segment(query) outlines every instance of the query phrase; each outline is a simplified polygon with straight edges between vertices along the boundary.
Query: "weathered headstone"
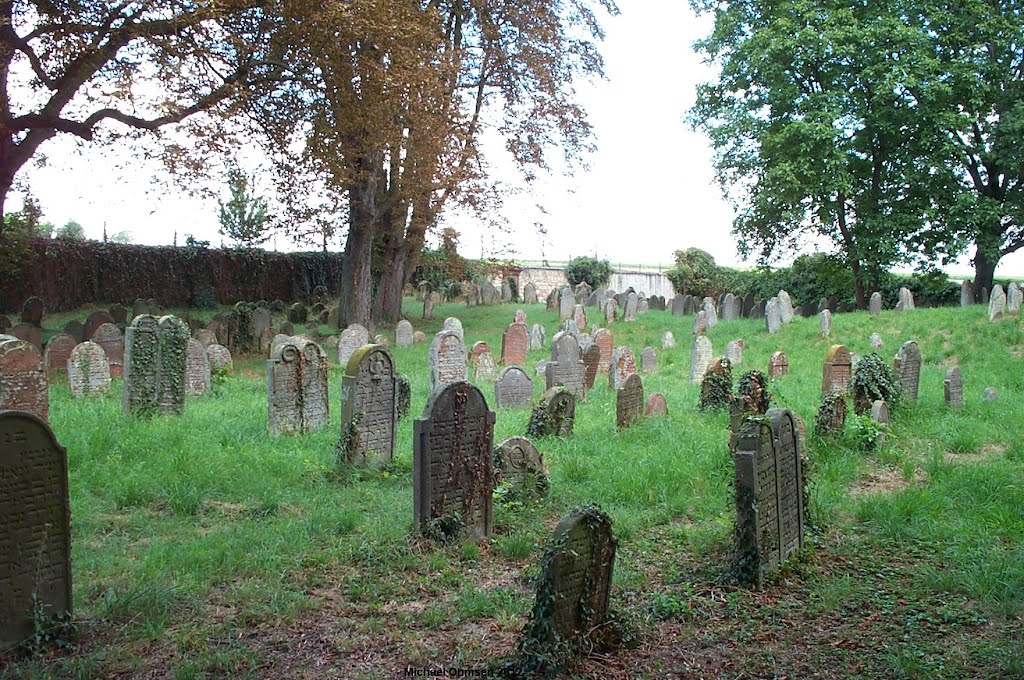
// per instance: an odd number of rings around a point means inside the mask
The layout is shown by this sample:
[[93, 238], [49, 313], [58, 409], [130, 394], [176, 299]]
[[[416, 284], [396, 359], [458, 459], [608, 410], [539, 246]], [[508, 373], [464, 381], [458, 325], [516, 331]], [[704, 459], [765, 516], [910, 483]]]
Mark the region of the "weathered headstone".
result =
[[347, 367], [350, 359], [357, 349], [369, 343], [369, 333], [367, 329], [360, 324], [351, 324], [344, 330], [340, 334], [338, 345], [338, 363], [342, 366]]
[[233, 362], [230, 350], [222, 345], [215, 344], [205, 347], [209, 358], [211, 371], [230, 373], [233, 371]]
[[690, 381], [694, 384], [700, 384], [705, 373], [712, 360], [713, 349], [712, 344], [710, 339], [703, 335], [698, 335], [695, 339], [691, 350], [690, 363]]
[[893, 361], [893, 366], [897, 381], [906, 397], [913, 400], [918, 399], [918, 390], [922, 360], [919, 348], [915, 341], [907, 341], [902, 345]]
[[111, 380], [109, 365], [105, 354], [100, 346], [94, 343], [87, 341], [76, 346], [72, 351], [67, 362], [70, 389], [72, 396], [76, 398], [109, 392]]
[[995, 284], [992, 289], [989, 301], [988, 314], [989, 321], [993, 321], [1005, 315], [1007, 304], [1006, 296], [1000, 284]]
[[625, 346], [621, 346], [613, 350], [609, 369], [609, 387], [614, 390], [622, 389], [628, 376], [637, 374], [635, 357], [631, 349]]
[[495, 407], [513, 409], [529, 407], [533, 397], [533, 385], [532, 381], [526, 372], [518, 366], [506, 366], [500, 373], [495, 383]]
[[413, 342], [415, 344], [421, 343], [426, 341], [426, 334], [421, 331], [415, 331], [412, 336]]
[[658, 369], [658, 359], [656, 350], [651, 347], [646, 347], [641, 351], [640, 372], [646, 375], [657, 373]]
[[734, 367], [742, 363], [742, 357], [744, 346], [743, 340], [736, 339], [729, 342], [727, 344], [724, 351], [724, 357], [730, 360], [731, 365]]
[[455, 332], [464, 342], [464, 329], [461, 320], [456, 317], [447, 317], [443, 323], [442, 330]]
[[869, 301], [869, 315], [874, 316], [880, 313], [882, 308], [882, 297], [880, 292], [876, 291], [871, 294]]
[[823, 399], [815, 418], [815, 429], [818, 435], [827, 436], [842, 431], [845, 426], [847, 407], [846, 396], [841, 392], [833, 392], [824, 395]]
[[642, 420], [644, 412], [644, 391], [640, 375], [632, 374], [625, 379], [621, 388], [616, 391], [616, 429], [628, 428]]
[[430, 395], [422, 416], [414, 422], [414, 521], [421, 532], [449, 536], [462, 528], [471, 539], [478, 540], [490, 536], [493, 524], [492, 506], [493, 478], [493, 430], [495, 415], [488, 407], [482, 392], [472, 384], [462, 381], [442, 385]]
[[179, 414], [184, 410], [185, 394], [185, 372], [189, 334], [187, 326], [177, 317], [169, 315], [157, 319], [149, 314], [136, 316], [126, 331], [124, 341], [124, 384], [122, 394], [122, 407], [126, 412], [147, 415], [155, 413], [170, 414]]
[[0, 410], [0, 535], [0, 654], [49, 628], [51, 619], [70, 616], [72, 609], [71, 538], [67, 454], [45, 422], [31, 413], [12, 410]]
[[952, 408], [957, 410], [962, 409], [964, 405], [963, 386], [961, 374], [959, 368], [955, 366], [947, 370], [944, 380], [944, 397], [947, 404]]
[[275, 338], [266, 371], [268, 403], [268, 424], [271, 432], [278, 434], [291, 434], [313, 432], [329, 425], [328, 365], [324, 351], [314, 341], [301, 337], [287, 336], [283, 338]]
[[662, 337], [662, 350], [673, 348], [675, 347], [675, 341], [674, 336], [671, 331], [666, 331]]
[[500, 442], [494, 449], [494, 482], [496, 487], [502, 486], [514, 495], [525, 493], [531, 495], [545, 495], [549, 488], [548, 474], [541, 454], [529, 439], [522, 437], [511, 437]]
[[766, 321], [766, 326], [768, 334], [773, 334], [779, 331], [783, 324], [782, 307], [778, 298], [774, 297], [767, 301], [765, 309], [764, 317]]
[[708, 329], [708, 316], [706, 310], [700, 310], [696, 315], [694, 320], [693, 331], [693, 335], [701, 335]]
[[59, 334], [50, 338], [46, 345], [44, 355], [44, 365], [47, 370], [54, 370], [66, 372], [67, 368], [67, 362], [74, 347], [78, 344], [72, 336], [65, 334]]
[[685, 296], [681, 294], [676, 294], [672, 300], [671, 308], [673, 316], [681, 316], [685, 315], [685, 305], [684, 307]]
[[961, 284], [960, 303], [961, 307], [965, 307], [974, 304], [974, 296], [973, 285], [970, 280], [964, 280]]
[[732, 293], [726, 293], [723, 298], [722, 303], [721, 317], [723, 321], [735, 320], [737, 317], [735, 305], [736, 296]]
[[512, 323], [505, 330], [502, 337], [502, 346], [501, 350], [502, 364], [506, 366], [517, 365], [526, 367], [529, 342], [528, 332], [525, 323]]
[[543, 349], [546, 337], [546, 332], [544, 328], [541, 324], [535, 324], [530, 328], [529, 341], [529, 350], [538, 350]]
[[125, 348], [125, 339], [122, 333], [114, 324], [106, 323], [99, 327], [92, 336], [91, 341], [101, 346], [106, 354], [110, 368], [111, 376], [116, 378], [123, 376]]
[[468, 360], [471, 365], [476, 365], [479, 361], [480, 356], [485, 352], [491, 353], [491, 349], [489, 345], [486, 341], [477, 341], [471, 347], [468, 354]]
[[645, 416], [668, 416], [667, 402], [663, 394], [657, 393], [653, 393], [648, 398], [645, 407]]
[[38, 353], [42, 354], [42, 338], [40, 328], [25, 322], [21, 322], [13, 326], [10, 330], [10, 335], [30, 344], [35, 348]]
[[901, 287], [899, 290], [899, 302], [902, 310], [907, 311], [915, 308], [914, 299], [910, 290], [905, 287]]
[[567, 287], [560, 288], [559, 295], [559, 317], [560, 321], [572, 318], [574, 313], [575, 305], [575, 297], [571, 288]]
[[768, 372], [769, 376], [775, 378], [784, 376], [788, 374], [788, 368], [789, 368], [787, 355], [781, 351], [777, 351], [772, 354], [770, 358]]
[[27, 323], [39, 328], [45, 311], [44, 305], [41, 299], [35, 296], [27, 298], [23, 305], [20, 319], [22, 323]]
[[790, 323], [794, 317], [794, 310], [791, 298], [787, 291], [783, 290], [780, 290], [777, 296], [780, 308], [782, 322], [786, 324]]
[[[82, 343], [85, 339], [85, 329], [83, 324], [79, 320], [73, 319], [65, 323], [62, 329], [62, 332], [73, 337], [76, 343]], [[2, 323], [0, 323], [0, 333], [6, 333], [7, 329], [2, 328]]]
[[604, 315], [606, 323], [610, 324], [616, 322], [618, 304], [614, 298], [609, 298], [605, 303], [602, 311]]
[[217, 337], [211, 330], [203, 328], [195, 332], [194, 337], [198, 341], [205, 347], [210, 345], [217, 344]]
[[475, 381], [483, 381], [492, 382], [496, 379], [498, 370], [496, 361], [489, 350], [480, 354], [475, 365], [474, 374]]
[[877, 332], [872, 334], [869, 338], [869, 343], [873, 348], [877, 349], [882, 347], [883, 343], [880, 335]]
[[186, 395], [191, 396], [199, 396], [209, 392], [211, 385], [211, 366], [207, 349], [196, 338], [190, 338], [187, 343], [185, 379], [186, 383]]
[[424, 320], [434, 320], [434, 308], [435, 302], [429, 296], [424, 299], [423, 304], [423, 309], [421, 317]]
[[887, 402], [880, 399], [872, 402], [870, 416], [871, 420], [879, 426], [879, 429], [876, 442], [876, 446], [882, 446], [889, 432], [891, 424], [891, 419]]
[[709, 297], [705, 297], [704, 299], [702, 308], [706, 315], [706, 321], [708, 329], [718, 324], [718, 317], [714, 301]]
[[635, 292], [631, 292], [627, 295], [624, 309], [623, 320], [629, 322], [636, 320], [637, 310], [639, 302], [638, 296]]
[[12, 410], [29, 412], [47, 423], [49, 406], [47, 381], [41, 354], [32, 344], [14, 336], [0, 335], [0, 410]]
[[401, 348], [411, 346], [413, 343], [413, 328], [410, 322], [402, 318], [396, 325], [396, 346]]
[[804, 480], [801, 444], [793, 415], [785, 409], [770, 409], [766, 418], [745, 420], [740, 430], [739, 447], [734, 456], [735, 468], [736, 541], [735, 556], [738, 575], [743, 582], [759, 585], [804, 544], [805, 509], [804, 504]]
[[561, 384], [577, 398], [582, 400], [586, 394], [583, 382], [583, 365], [579, 345], [573, 337], [566, 333], [557, 333], [553, 339], [552, 344], [551, 359], [546, 367], [546, 385], [549, 389]]
[[453, 330], [444, 330], [436, 334], [430, 350], [429, 360], [430, 366], [430, 375], [429, 384], [432, 393], [448, 384], [467, 381], [467, 351], [461, 335]]
[[819, 313], [820, 337], [830, 337], [832, 325], [832, 313], [826, 308]]
[[356, 350], [351, 357], [342, 380], [341, 407], [341, 451], [345, 460], [352, 463], [360, 463], [369, 461], [390, 462], [394, 456], [398, 417], [398, 402], [397, 375], [392, 357], [386, 347], [375, 344], [364, 346]]
[[582, 329], [586, 327], [587, 321], [587, 315], [584, 307], [581, 303], [574, 306], [572, 317], [578, 329]]
[[828, 351], [823, 366], [822, 394], [826, 395], [834, 393], [841, 393], [847, 391], [852, 375], [852, 359], [849, 351], [844, 345], [832, 345]]
[[562, 387], [552, 387], [546, 391], [532, 411], [526, 434], [530, 437], [547, 436], [566, 437], [572, 434], [575, 416], [576, 396]]
[[1020, 314], [1021, 307], [1024, 300], [1024, 295], [1020, 286], [1015, 282], [1011, 282], [1008, 287], [1007, 292], [1007, 306], [1006, 311], [1008, 315], [1017, 316]]
[[614, 337], [611, 331], [604, 329], [598, 329], [593, 335], [594, 343], [600, 351], [600, 358], [597, 369], [601, 372], [607, 372], [610, 368], [614, 346]]
[[596, 344], [592, 344], [584, 350], [582, 358], [584, 375], [583, 380], [585, 390], [590, 390], [594, 385], [599, 368], [601, 356], [601, 350]]
[[537, 296], [536, 287], [532, 282], [527, 282], [523, 290], [523, 300], [524, 304], [537, 304], [538, 300]]

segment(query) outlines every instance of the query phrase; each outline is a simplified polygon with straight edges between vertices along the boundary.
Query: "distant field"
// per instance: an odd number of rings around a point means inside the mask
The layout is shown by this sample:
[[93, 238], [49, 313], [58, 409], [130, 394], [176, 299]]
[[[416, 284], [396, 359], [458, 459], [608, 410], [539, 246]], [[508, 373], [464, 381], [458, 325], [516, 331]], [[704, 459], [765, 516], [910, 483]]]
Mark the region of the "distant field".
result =
[[[772, 351], [787, 351], [791, 375], [770, 382], [774, 404], [795, 410], [811, 427], [820, 399], [822, 360], [834, 341], [866, 355], [872, 331], [881, 334], [887, 361], [905, 340], [916, 339], [922, 350], [921, 399], [894, 411], [894, 429], [882, 450], [865, 451], [852, 412], [844, 435], [832, 441], [809, 436], [811, 548], [759, 593], [734, 586], [726, 574], [733, 516], [727, 415], [697, 412], [699, 387], [688, 382], [692, 319], [653, 311], [612, 327], [616, 344], [659, 349], [659, 372], [644, 378], [645, 391], [665, 394], [670, 415], [616, 433], [613, 395], [603, 374], [578, 409], [574, 436], [536, 440], [551, 474], [551, 494], [537, 504], [495, 502], [495, 536], [485, 544], [434, 545], [413, 533], [412, 422], [427, 402], [427, 343], [391, 351], [412, 386], [412, 415], [401, 424], [395, 463], [381, 470], [338, 468], [333, 450], [339, 435], [341, 367], [331, 368], [331, 428], [297, 438], [268, 436], [263, 359], [235, 358], [235, 373], [210, 396], [189, 400], [183, 417], [140, 420], [121, 413], [119, 380], [105, 398], [73, 401], [62, 377], [51, 385], [51, 425], [69, 454], [77, 650], [51, 649], [29, 658], [8, 659], [0, 674], [13, 677], [324, 678], [394, 678], [411, 668], [491, 668], [511, 653], [534, 600], [530, 581], [555, 521], [580, 503], [597, 503], [612, 517], [619, 544], [612, 601], [614, 615], [627, 634], [622, 646], [583, 658], [575, 673], [590, 678], [736, 677], [983, 678], [1024, 676], [1024, 431], [1024, 328], [1016, 317], [988, 324], [984, 306], [968, 307], [835, 315], [831, 340], [818, 337], [818, 319], [798, 319], [772, 337], [757, 320], [723, 321], [709, 331], [717, 356], [731, 339], [744, 338], [747, 346], [735, 378], [753, 367], [765, 371]], [[437, 321], [419, 321], [420, 304], [408, 299], [405, 314], [430, 337], [450, 314], [462, 318], [467, 345], [483, 339], [496, 349], [516, 307], [436, 306]], [[966, 408], [953, 413], [943, 405], [942, 376], [954, 364], [963, 374]], [[529, 411], [500, 411], [494, 440], [524, 434]], [[527, 305], [528, 323], [543, 323], [552, 338], [558, 314]], [[659, 338], [672, 330], [678, 345], [662, 352]], [[999, 401], [981, 401], [987, 386], [998, 388]], [[46, 319], [55, 332], [71, 314]], [[530, 352], [530, 375], [546, 352]], [[494, 387], [480, 385], [490, 401]]]

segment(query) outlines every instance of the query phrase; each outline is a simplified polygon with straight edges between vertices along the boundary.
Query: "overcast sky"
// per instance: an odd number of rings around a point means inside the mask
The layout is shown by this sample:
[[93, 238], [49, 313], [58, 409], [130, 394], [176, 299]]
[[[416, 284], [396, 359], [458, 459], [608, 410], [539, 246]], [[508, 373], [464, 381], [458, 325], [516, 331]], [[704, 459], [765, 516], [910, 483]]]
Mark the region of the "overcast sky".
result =
[[[719, 264], [742, 265], [730, 232], [732, 212], [712, 178], [711, 153], [706, 137], [689, 129], [683, 118], [695, 99], [696, 84], [712, 76], [690, 46], [710, 30], [710, 20], [695, 18], [684, 0], [621, 0], [621, 16], [606, 19], [607, 38], [602, 48], [608, 80], [580, 87], [580, 96], [596, 132], [598, 149], [589, 159], [590, 171], [578, 171], [574, 177], [543, 177], [535, 187], [508, 200], [503, 215], [510, 228], [508, 234], [499, 234], [461, 215], [450, 215], [446, 221], [461, 232], [460, 252], [468, 257], [491, 256], [560, 260], [591, 254], [621, 264], [670, 264], [672, 251], [694, 246], [710, 252]], [[43, 147], [49, 162], [27, 174], [48, 219], [59, 226], [71, 218], [82, 224], [88, 238], [100, 238], [105, 222], [108, 235], [127, 230], [136, 244], [171, 244], [176, 230], [181, 244], [186, 233], [219, 245], [216, 201], [203, 201], [172, 190], [154, 189], [149, 179], [159, 168], [136, 161], [128, 151], [79, 145], [70, 140], [56, 139]], [[496, 174], [503, 181], [517, 182], [518, 176], [497, 147], [489, 151]], [[998, 275], [1024, 275], [1024, 252], [1002, 259]], [[283, 236], [266, 246], [295, 249]], [[970, 274], [966, 256], [954, 272]], [[543, 224], [543, 236], [534, 225]]]

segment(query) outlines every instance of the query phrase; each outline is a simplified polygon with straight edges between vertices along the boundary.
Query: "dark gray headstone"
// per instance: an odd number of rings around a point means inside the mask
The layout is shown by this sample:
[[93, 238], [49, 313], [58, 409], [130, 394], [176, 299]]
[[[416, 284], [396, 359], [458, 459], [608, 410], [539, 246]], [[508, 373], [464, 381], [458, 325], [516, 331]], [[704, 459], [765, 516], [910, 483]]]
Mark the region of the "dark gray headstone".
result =
[[545, 495], [549, 488], [549, 481], [542, 455], [528, 438], [521, 437], [511, 437], [500, 442], [494, 449], [494, 481], [496, 487], [502, 486], [514, 494], [524, 493], [532, 495]]
[[386, 347], [377, 344], [360, 347], [351, 357], [342, 380], [341, 411], [341, 451], [348, 462], [374, 461], [384, 463], [392, 461], [394, 456], [398, 417], [398, 400], [397, 377], [393, 359]]
[[643, 418], [645, 402], [642, 381], [639, 375], [633, 374], [626, 378], [621, 388], [616, 391], [616, 429], [625, 429], [637, 423]]
[[529, 407], [533, 397], [533, 385], [532, 381], [526, 372], [518, 366], [507, 366], [499, 374], [495, 383], [495, 407], [512, 409]]
[[893, 366], [897, 381], [900, 385], [906, 397], [913, 400], [918, 399], [918, 390], [922, 360], [919, 348], [915, 341], [907, 341], [902, 345], [893, 361]]
[[583, 381], [583, 366], [580, 348], [575, 338], [570, 334], [562, 332], [553, 337], [551, 359], [546, 368], [546, 384], [548, 389], [558, 385], [562, 385], [579, 399], [583, 399], [585, 395], [585, 389]]
[[951, 408], [959, 410], [964, 406], [963, 386], [961, 374], [959, 368], [954, 366], [947, 370], [944, 380], [944, 397], [946, 402]]

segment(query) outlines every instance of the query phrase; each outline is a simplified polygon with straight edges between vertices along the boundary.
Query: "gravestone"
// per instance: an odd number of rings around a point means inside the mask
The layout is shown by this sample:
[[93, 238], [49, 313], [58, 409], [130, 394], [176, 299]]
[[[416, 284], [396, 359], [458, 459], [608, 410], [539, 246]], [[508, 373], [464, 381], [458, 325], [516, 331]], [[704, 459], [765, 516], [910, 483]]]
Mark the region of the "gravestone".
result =
[[111, 380], [109, 365], [105, 354], [100, 346], [94, 343], [87, 341], [76, 346], [72, 351], [67, 362], [70, 391], [74, 398], [109, 392]]
[[961, 374], [959, 368], [955, 366], [947, 369], [944, 381], [944, 398], [949, 407], [957, 410], [962, 409], [964, 405], [963, 386]]
[[268, 403], [268, 427], [273, 434], [295, 434], [312, 432], [327, 426], [329, 422], [328, 378], [328, 364], [325, 353], [316, 342], [303, 337], [287, 336], [282, 338], [275, 338], [272, 348], [271, 357], [267, 362], [266, 375]]
[[980, 302], [985, 305], [989, 304], [989, 291], [987, 287], [982, 287], [981, 292]]
[[46, 344], [44, 355], [44, 365], [47, 370], [54, 370], [62, 372], [67, 372], [67, 362], [74, 347], [78, 344], [72, 336], [65, 334], [59, 334], [52, 337]]
[[636, 320], [637, 311], [639, 300], [637, 295], [634, 291], [627, 295], [624, 308], [623, 320], [629, 322]]
[[525, 312], [521, 309], [517, 309], [514, 315], [513, 323], [520, 323], [525, 325], [527, 322], [527, 317]]
[[683, 297], [683, 305], [684, 315], [690, 315], [695, 313], [698, 311], [697, 298], [694, 296], [688, 294]]
[[681, 316], [685, 315], [685, 308], [684, 306], [685, 296], [681, 294], [676, 294], [672, 299], [671, 309], [674, 316]]
[[122, 305], [115, 303], [108, 308], [108, 312], [113, 320], [114, 324], [126, 324], [128, 321], [127, 317], [129, 313], [128, 309]]
[[590, 346], [593, 346], [594, 342], [592, 336], [586, 333], [582, 333], [578, 335], [577, 340], [581, 350], [581, 352], [585, 352]]
[[585, 391], [591, 389], [594, 385], [599, 367], [601, 356], [601, 351], [596, 344], [592, 344], [584, 350], [582, 358], [584, 375], [583, 379]]
[[737, 450], [734, 456], [735, 470], [736, 542], [735, 551], [737, 571], [741, 581], [760, 586], [765, 578], [777, 570], [790, 556], [804, 545], [805, 512], [804, 501], [804, 480], [801, 444], [793, 414], [785, 409], [770, 409], [764, 418], [746, 419], [741, 427]]
[[546, 368], [549, 360], [540, 360], [535, 366], [535, 374], [539, 376], [546, 376]]
[[848, 389], [852, 374], [852, 359], [849, 351], [844, 345], [832, 345], [828, 351], [823, 366], [822, 395], [844, 392]]
[[727, 343], [723, 354], [725, 358], [729, 359], [731, 365], [734, 367], [742, 363], [742, 355], [744, 347], [744, 341], [737, 339]]
[[787, 355], [781, 351], [776, 351], [771, 356], [769, 362], [768, 373], [770, 377], [774, 378], [786, 376], [789, 368]]
[[632, 374], [625, 379], [621, 388], [616, 391], [616, 429], [628, 428], [642, 420], [644, 412], [644, 391], [640, 375]]
[[430, 284], [425, 281], [421, 281], [418, 285], [416, 291], [416, 297], [417, 301], [423, 301], [429, 295], [430, 289], [429, 291]]
[[501, 350], [502, 364], [506, 366], [517, 365], [526, 367], [529, 342], [528, 332], [525, 323], [512, 323], [505, 330], [502, 337], [502, 346]]
[[741, 316], [745, 318], [751, 318], [752, 316], [755, 304], [755, 299], [752, 291], [750, 291], [742, 298], [741, 305]]
[[701, 335], [708, 329], [708, 316], [706, 310], [701, 310], [696, 314], [694, 322], [693, 331], [693, 335]]
[[663, 350], [673, 348], [675, 347], [675, 341], [674, 336], [671, 331], [666, 331], [662, 337], [662, 341], [661, 345]]
[[518, 366], [506, 366], [500, 373], [495, 383], [495, 403], [497, 408], [515, 409], [529, 407], [533, 397], [533, 385], [532, 381], [526, 372]]
[[872, 334], [869, 338], [869, 343], [873, 348], [878, 349], [883, 346], [883, 342], [879, 334], [877, 332]]
[[28, 323], [40, 329], [41, 323], [45, 310], [42, 300], [35, 296], [27, 298], [23, 305], [20, 320], [24, 323]]
[[502, 282], [501, 295], [501, 299], [503, 303], [511, 302], [513, 297], [512, 292], [511, 285], [507, 279]]
[[918, 397], [918, 390], [922, 360], [919, 348], [915, 341], [907, 341], [902, 345], [893, 361], [893, 366], [897, 381], [900, 385], [905, 396], [915, 401]]
[[1007, 292], [1007, 304], [1006, 311], [1008, 315], [1016, 316], [1020, 314], [1021, 305], [1024, 298], [1021, 288], [1016, 282], [1011, 282], [1008, 287]]
[[385, 463], [393, 461], [397, 429], [399, 396], [397, 384], [397, 375], [392, 356], [386, 347], [375, 344], [361, 346], [351, 357], [342, 380], [341, 407], [341, 449], [344, 459], [351, 463], [364, 463], [370, 461]]
[[[273, 339], [277, 334], [275, 328], [269, 328], [264, 330], [259, 339], [259, 351], [260, 355], [269, 358], [270, 349]], [[332, 336], [334, 339], [334, 352], [337, 352], [337, 336]], [[207, 345], [200, 340], [201, 344]], [[212, 345], [216, 343], [208, 343]], [[197, 335], [197, 340], [199, 339]]]
[[530, 437], [549, 436], [566, 437], [571, 435], [574, 423], [576, 403], [576, 396], [561, 387], [553, 387], [545, 391], [540, 400], [531, 413], [526, 434]]
[[690, 382], [694, 384], [700, 384], [705, 373], [712, 360], [713, 349], [712, 344], [710, 339], [703, 335], [698, 335], [695, 339], [691, 350], [690, 361]]
[[429, 295], [423, 302], [423, 309], [421, 317], [424, 320], [434, 320], [434, 307], [435, 303]]
[[189, 334], [187, 326], [175, 316], [167, 315], [157, 319], [150, 314], [136, 316], [126, 330], [124, 341], [124, 383], [122, 393], [122, 407], [124, 411], [140, 415], [163, 414], [180, 414], [184, 411], [185, 391], [185, 372]]
[[783, 320], [781, 304], [778, 298], [773, 297], [766, 304], [764, 316], [766, 323], [767, 333], [773, 334], [779, 331], [783, 325]]
[[523, 298], [524, 304], [537, 304], [538, 302], [536, 287], [532, 282], [527, 282], [524, 287]]
[[846, 399], [843, 392], [832, 392], [824, 396], [815, 418], [815, 430], [819, 436], [827, 436], [842, 431], [845, 426], [847, 407]]
[[587, 321], [587, 317], [585, 309], [581, 303], [574, 306], [573, 316], [572, 317], [578, 329], [582, 329], [586, 327]]
[[504, 487], [513, 496], [524, 494], [541, 496], [547, 494], [549, 487], [548, 474], [543, 462], [543, 457], [530, 440], [523, 437], [512, 437], [504, 440], [495, 447], [493, 464], [495, 487]]
[[413, 343], [413, 328], [410, 322], [404, 319], [398, 322], [396, 326], [396, 345], [398, 348], [411, 346]]
[[832, 320], [832, 314], [828, 309], [824, 309], [819, 314], [820, 337], [827, 337], [831, 336]]
[[414, 521], [421, 532], [427, 533], [436, 527], [445, 535], [453, 532], [444, 526], [460, 525], [470, 539], [479, 540], [490, 536], [493, 524], [492, 506], [493, 476], [493, 430], [495, 415], [488, 407], [482, 392], [472, 384], [462, 381], [443, 385], [430, 395], [422, 416], [414, 421]]
[[37, 352], [42, 353], [42, 338], [40, 328], [28, 323], [22, 322], [13, 326], [10, 330], [10, 335], [30, 344], [35, 348]]
[[442, 330], [445, 331], [454, 331], [464, 342], [464, 329], [461, 320], [455, 317], [448, 317], [444, 320]]
[[616, 321], [618, 304], [614, 298], [610, 298], [605, 302], [603, 310], [605, 321], [608, 325]]
[[985, 401], [999, 401], [999, 393], [997, 388], [993, 386], [990, 386], [985, 388], [983, 392], [982, 399]]
[[431, 346], [429, 358], [430, 369], [429, 378], [429, 385], [432, 393], [438, 390], [445, 385], [453, 383], [467, 381], [467, 353], [461, 334], [451, 330], [443, 330], [436, 334]]
[[612, 354], [609, 371], [609, 387], [614, 390], [622, 389], [628, 376], [637, 374], [635, 357], [631, 349], [625, 346], [622, 346], [615, 349]]
[[30, 413], [4, 409], [0, 413], [0, 481], [0, 547], [0, 654], [45, 630], [53, 632], [48, 623], [55, 618], [70, 618], [72, 609], [71, 536], [67, 454], [45, 422]]
[[342, 331], [339, 338], [337, 358], [340, 365], [346, 367], [355, 351], [364, 345], [369, 344], [369, 333], [367, 329], [360, 324], [352, 324]]
[[869, 301], [869, 308], [868, 306], [869, 315], [874, 316], [880, 313], [882, 308], [882, 297], [880, 292], [876, 291], [871, 294]]
[[716, 310], [714, 301], [709, 297], [705, 297], [703, 303], [703, 310], [706, 314], [706, 321], [708, 329], [718, 324], [718, 316]]
[[481, 353], [475, 365], [474, 375], [474, 379], [478, 381], [483, 381], [492, 382], [496, 379], [498, 370], [496, 362], [491, 351]]
[[334, 333], [340, 327], [341, 309], [339, 305], [334, 305], [329, 308], [326, 323]]
[[965, 280], [961, 283], [960, 302], [961, 307], [965, 307], [974, 304], [974, 296], [973, 285], [970, 280]]
[[646, 347], [641, 351], [640, 372], [646, 375], [657, 373], [658, 367], [658, 361], [657, 354], [654, 348], [650, 347]]
[[209, 392], [211, 384], [211, 365], [207, 350], [196, 338], [190, 338], [187, 343], [185, 376], [187, 396], [199, 396]]
[[575, 297], [570, 287], [562, 287], [559, 292], [559, 320], [563, 321], [573, 317], [575, 306]]
[[[214, 334], [215, 344], [226, 344], [228, 337], [228, 332], [226, 326], [218, 320], [214, 319], [207, 326], [207, 330]], [[290, 334], [294, 332], [293, 325], [289, 322], [284, 322], [281, 326], [282, 332]]]
[[492, 305], [497, 303], [500, 299], [500, 294], [491, 281], [485, 279], [479, 284], [480, 288], [480, 300], [483, 305]]
[[760, 319], [765, 318], [766, 314], [766, 309], [767, 301], [759, 299], [755, 302], [753, 310], [751, 312], [751, 319]]
[[233, 370], [233, 363], [230, 351], [222, 345], [215, 344], [205, 347], [209, 358], [211, 371], [215, 372], [222, 371], [230, 374]]
[[491, 349], [489, 345], [486, 341], [476, 341], [469, 350], [468, 359], [471, 365], [476, 365], [479, 361], [480, 356], [485, 352], [490, 353]]
[[546, 332], [544, 328], [541, 324], [535, 324], [530, 328], [529, 343], [529, 348], [531, 351], [543, 349], [546, 337]]
[[542, 572], [539, 577], [535, 604], [525, 631], [525, 639], [532, 642], [527, 652], [547, 661], [580, 650], [586, 638], [601, 627], [607, 619], [617, 541], [612, 532], [610, 518], [595, 506], [584, 506], [563, 517], [555, 528], [551, 541], [545, 552]]
[[637, 310], [637, 314], [644, 314], [648, 312], [650, 308], [649, 303], [647, 299], [640, 299], [638, 303]]
[[7, 335], [0, 335], [0, 410], [24, 411], [33, 414], [44, 422], [48, 422], [48, 386], [40, 352], [30, 343], [16, 337]]
[[668, 416], [667, 402], [663, 394], [657, 393], [653, 393], [648, 398], [644, 409], [645, 416]]
[[546, 299], [546, 307], [547, 311], [558, 311], [560, 307], [559, 292], [558, 288], [553, 288], [549, 293]]
[[201, 343], [204, 347], [210, 345], [217, 344], [217, 338], [215, 334], [208, 329], [198, 329], [194, 335], [195, 339]]
[[598, 371], [603, 372], [607, 372], [610, 368], [614, 346], [614, 337], [611, 331], [604, 329], [598, 329], [594, 334], [593, 338], [595, 346], [597, 346], [600, 352], [600, 358], [598, 364]]
[[557, 385], [561, 385], [580, 400], [584, 399], [585, 391], [583, 380], [583, 365], [579, 345], [573, 337], [566, 333], [557, 333], [553, 339], [552, 344], [551, 358], [546, 367], [545, 372], [547, 389], [551, 389]]
[[1000, 284], [994, 284], [989, 301], [988, 314], [989, 321], [993, 321], [1005, 315], [1007, 304], [1006, 296]]
[[910, 290], [905, 287], [901, 287], [899, 290], [899, 303], [904, 311], [915, 309], [914, 299]]
[[[76, 344], [85, 341], [85, 329], [83, 324], [79, 320], [72, 319], [65, 323], [62, 329], [62, 333], [69, 335], [75, 339]], [[3, 328], [0, 322], [0, 333], [6, 333], [7, 329]]]
[[421, 343], [426, 341], [426, 334], [421, 331], [415, 331], [412, 337], [414, 345], [415, 344]]
[[307, 322], [309, 316], [309, 312], [305, 305], [300, 302], [296, 302], [288, 308], [288, 321], [294, 324], [303, 324]]
[[873, 422], [880, 426], [877, 436], [876, 445], [883, 446], [890, 429], [891, 423], [891, 419], [887, 402], [880, 399], [872, 402], [870, 417]]
[[794, 316], [794, 311], [792, 302], [790, 296], [786, 290], [780, 290], [777, 296], [781, 315], [782, 323], [787, 324], [793, 320]]
[[721, 316], [723, 321], [735, 320], [737, 317], [735, 307], [735, 295], [732, 293], [726, 293], [723, 298], [721, 308], [722, 306]]

